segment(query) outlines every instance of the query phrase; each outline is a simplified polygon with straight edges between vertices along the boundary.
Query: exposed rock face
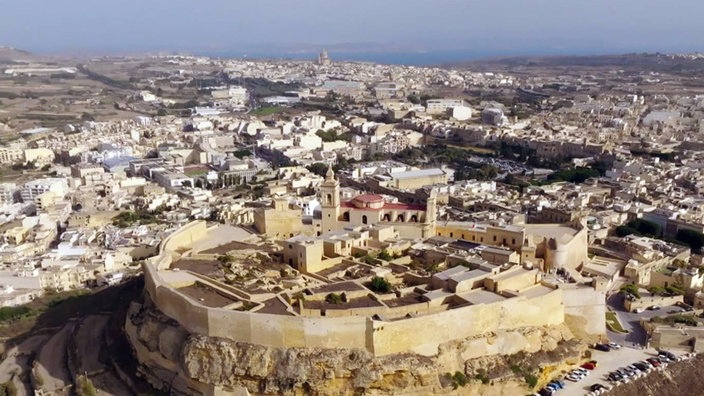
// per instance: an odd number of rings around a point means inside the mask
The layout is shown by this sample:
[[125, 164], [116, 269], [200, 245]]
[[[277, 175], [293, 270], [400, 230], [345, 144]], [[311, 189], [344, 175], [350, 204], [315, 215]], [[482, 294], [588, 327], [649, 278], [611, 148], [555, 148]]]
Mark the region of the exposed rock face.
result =
[[[545, 362], [554, 363], [579, 355], [579, 345], [566, 327], [529, 328], [508, 333], [492, 334], [442, 345], [437, 356], [429, 357], [413, 354], [400, 354], [377, 357], [364, 349], [276, 348], [187, 333], [178, 323], [163, 315], [147, 301], [144, 305], [134, 304], [126, 322], [126, 331], [131, 340], [144, 375], [157, 388], [163, 388], [178, 394], [211, 394], [215, 392], [233, 392], [246, 389], [252, 394], [283, 394], [350, 395], [357, 394], [380, 395], [431, 395], [435, 394], [508, 395], [529, 393], [522, 374], [513, 373], [508, 367], [516, 361], [506, 358], [518, 354], [525, 360], [525, 353], [539, 352]], [[471, 383], [452, 391], [455, 384], [446, 375], [458, 371], [466, 374]], [[480, 372], [488, 377], [484, 385], [474, 377]], [[523, 363], [527, 367], [539, 367], [532, 362]]]
[[[438, 385], [437, 372], [433, 359], [416, 355], [407, 355], [375, 358], [365, 350], [323, 349], [289, 349], [273, 348], [194, 335], [187, 340], [183, 348], [182, 361], [185, 373], [190, 377], [227, 387], [234, 387], [245, 383], [249, 389], [254, 389], [267, 394], [275, 394], [308, 389], [330, 389], [329, 394], [352, 393], [363, 390], [375, 390], [387, 392], [401, 391], [405, 389]], [[335, 384], [332, 390], [327, 383]]]

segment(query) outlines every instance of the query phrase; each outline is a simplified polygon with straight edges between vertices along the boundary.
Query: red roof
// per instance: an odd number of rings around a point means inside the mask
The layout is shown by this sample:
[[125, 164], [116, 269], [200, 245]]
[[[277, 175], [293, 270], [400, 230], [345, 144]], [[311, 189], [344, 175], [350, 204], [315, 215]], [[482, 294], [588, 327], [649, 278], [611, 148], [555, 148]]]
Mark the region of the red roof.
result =
[[347, 208], [361, 210], [410, 210], [425, 211], [426, 209], [425, 207], [418, 205], [412, 205], [400, 203], [385, 203], [383, 207], [378, 209], [372, 208], [359, 208], [355, 206], [353, 202], [350, 201], [346, 202], [342, 202], [341, 205], [342, 208]]
[[367, 203], [380, 202], [384, 201], [383, 200], [383, 196], [376, 194], [363, 194], [354, 198], [355, 201]]

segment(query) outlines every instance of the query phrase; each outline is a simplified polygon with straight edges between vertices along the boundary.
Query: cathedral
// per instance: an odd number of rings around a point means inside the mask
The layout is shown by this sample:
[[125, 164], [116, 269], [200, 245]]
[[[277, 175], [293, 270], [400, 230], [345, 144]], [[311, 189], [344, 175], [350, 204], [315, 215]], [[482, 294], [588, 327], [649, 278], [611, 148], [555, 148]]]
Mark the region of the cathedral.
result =
[[317, 235], [344, 229], [368, 225], [373, 226], [394, 226], [401, 236], [409, 238], [427, 238], [435, 235], [435, 227], [437, 208], [437, 199], [434, 192], [429, 197], [425, 206], [386, 202], [381, 195], [373, 194], [362, 194], [347, 202], [341, 202], [340, 195], [340, 183], [335, 177], [333, 170], [329, 168], [326, 174], [325, 181], [320, 185], [321, 203], [321, 210], [313, 217]]

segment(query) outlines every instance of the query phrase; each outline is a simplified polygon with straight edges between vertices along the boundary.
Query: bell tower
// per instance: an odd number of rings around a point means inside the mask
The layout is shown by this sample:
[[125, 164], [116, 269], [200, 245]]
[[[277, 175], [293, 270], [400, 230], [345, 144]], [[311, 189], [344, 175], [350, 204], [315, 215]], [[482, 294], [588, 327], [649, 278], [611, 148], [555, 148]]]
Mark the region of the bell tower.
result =
[[337, 230], [338, 226], [338, 220], [340, 213], [340, 186], [339, 182], [335, 177], [334, 173], [331, 166], [329, 166], [325, 178], [325, 180], [320, 186], [322, 218], [321, 227], [321, 232], [324, 233]]
[[435, 189], [431, 189], [429, 196], [426, 202], [426, 208], [425, 219], [422, 233], [424, 238], [426, 238], [434, 236], [436, 232], [437, 208], [437, 193]]

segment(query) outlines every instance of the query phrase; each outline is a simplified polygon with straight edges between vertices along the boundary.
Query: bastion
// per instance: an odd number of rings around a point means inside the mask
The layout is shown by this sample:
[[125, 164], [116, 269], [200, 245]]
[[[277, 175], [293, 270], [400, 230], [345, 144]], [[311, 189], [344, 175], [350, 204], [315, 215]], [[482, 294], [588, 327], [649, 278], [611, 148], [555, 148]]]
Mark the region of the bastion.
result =
[[[238, 395], [255, 394], [444, 394], [448, 390], [444, 374], [467, 371], [477, 359], [553, 350], [563, 343], [594, 335], [569, 328], [570, 322], [580, 326], [599, 319], [600, 309], [581, 309], [574, 293], [543, 281], [540, 270], [514, 265], [499, 266], [486, 264], [453, 267], [431, 275], [413, 270], [403, 259], [364, 261], [357, 255], [338, 255], [330, 250], [342, 240], [361, 249], [371, 246], [399, 246], [374, 239], [368, 235], [387, 235], [375, 225], [315, 238], [294, 238], [284, 241], [271, 241], [244, 229], [195, 221], [182, 227], [164, 240], [157, 255], [144, 264], [145, 287], [144, 300], [132, 304], [126, 322], [126, 332], [145, 377], [155, 386], [176, 394]], [[296, 254], [298, 266], [283, 258]], [[314, 261], [315, 272], [306, 271]], [[591, 295], [593, 290], [579, 291]]]

